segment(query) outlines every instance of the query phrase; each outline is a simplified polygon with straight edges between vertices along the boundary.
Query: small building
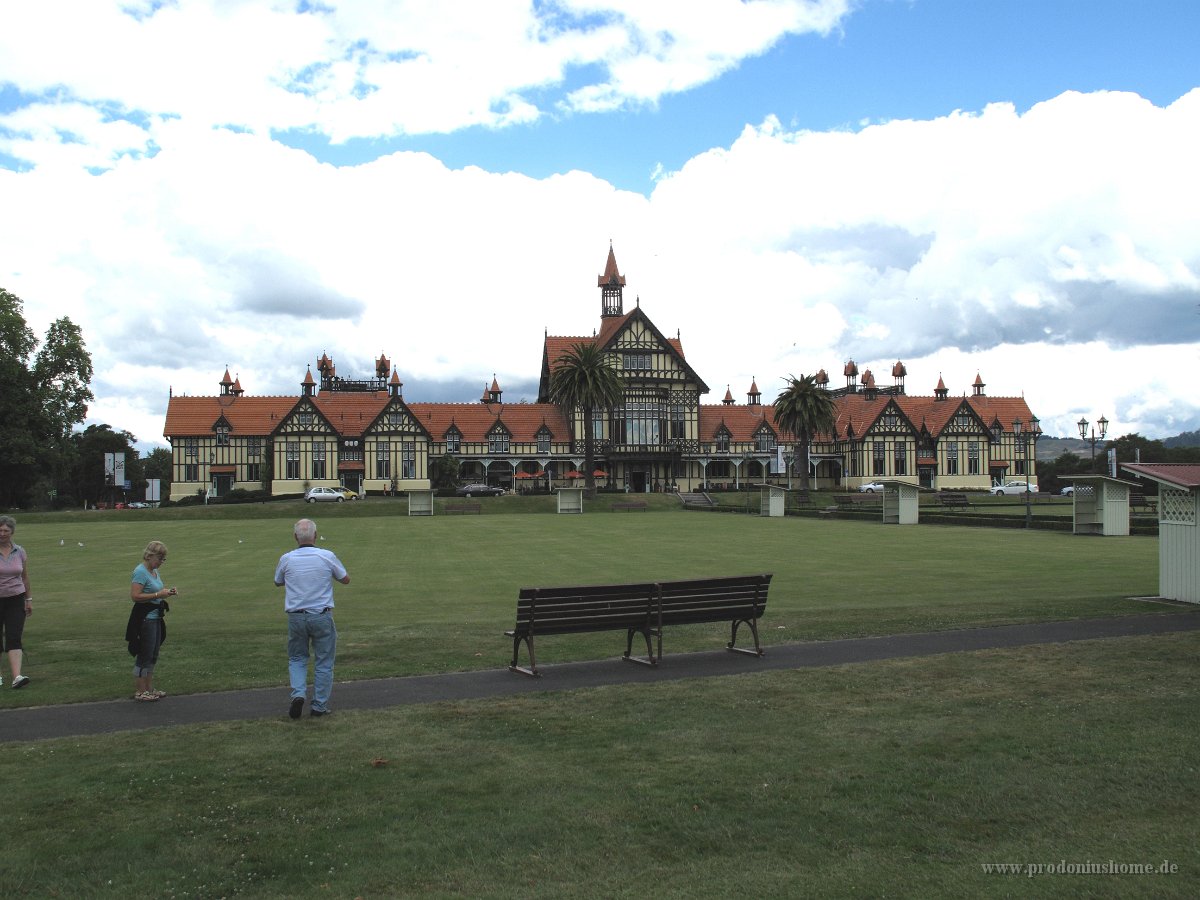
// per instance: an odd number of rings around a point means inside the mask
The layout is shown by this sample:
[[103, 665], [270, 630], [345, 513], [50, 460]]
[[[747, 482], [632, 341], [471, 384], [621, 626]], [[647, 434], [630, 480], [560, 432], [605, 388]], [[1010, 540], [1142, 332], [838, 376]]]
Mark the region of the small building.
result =
[[1127, 536], [1130, 532], [1130, 488], [1136, 488], [1137, 484], [1105, 476], [1066, 476], [1062, 480], [1072, 482], [1073, 528], [1074, 534], [1093, 534], [1105, 536]]
[[1158, 504], [1160, 564], [1159, 569], [1159, 594], [1162, 598], [1200, 604], [1200, 463], [1138, 463], [1120, 465], [1129, 474], [1156, 482], [1159, 490]]
[[881, 502], [883, 524], [899, 524], [904, 525], [917, 524], [919, 520], [919, 486], [907, 482], [890, 480], [883, 482], [882, 503]]

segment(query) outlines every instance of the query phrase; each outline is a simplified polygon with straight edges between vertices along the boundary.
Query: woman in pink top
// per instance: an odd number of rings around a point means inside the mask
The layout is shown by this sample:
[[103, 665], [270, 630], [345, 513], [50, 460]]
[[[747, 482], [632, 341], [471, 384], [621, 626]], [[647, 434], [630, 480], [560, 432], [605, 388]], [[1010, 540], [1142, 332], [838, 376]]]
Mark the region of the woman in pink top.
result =
[[7, 652], [11, 670], [13, 689], [20, 689], [29, 683], [29, 678], [22, 674], [22, 638], [25, 619], [32, 614], [31, 600], [25, 550], [12, 542], [17, 523], [11, 516], [0, 516], [0, 643]]

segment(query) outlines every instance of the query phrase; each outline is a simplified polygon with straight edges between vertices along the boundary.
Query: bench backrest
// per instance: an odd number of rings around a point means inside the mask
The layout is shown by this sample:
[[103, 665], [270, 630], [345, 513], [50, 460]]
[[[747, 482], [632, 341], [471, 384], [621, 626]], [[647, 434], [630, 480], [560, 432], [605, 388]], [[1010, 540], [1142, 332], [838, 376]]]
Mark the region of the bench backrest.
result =
[[757, 619], [763, 615], [772, 574], [754, 575], [666, 582], [660, 583], [662, 624], [678, 624], [729, 621], [737, 619]]
[[566, 633], [648, 627], [651, 622], [651, 609], [655, 594], [654, 583], [633, 583], [628, 584], [561, 587], [524, 588], [519, 591], [516, 620], [516, 633], [525, 633], [533, 629], [539, 634]]

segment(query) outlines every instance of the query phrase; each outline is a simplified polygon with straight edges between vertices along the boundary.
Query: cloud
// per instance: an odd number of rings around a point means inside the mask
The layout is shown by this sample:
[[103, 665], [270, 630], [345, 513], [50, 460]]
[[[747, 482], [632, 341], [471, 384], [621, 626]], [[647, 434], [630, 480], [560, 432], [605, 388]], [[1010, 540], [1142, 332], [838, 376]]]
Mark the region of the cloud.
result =
[[784, 375], [840, 369], [850, 357], [884, 375], [897, 358], [909, 366], [909, 390], [929, 393], [941, 373], [957, 395], [982, 371], [991, 394], [1025, 393], [1048, 432], [1106, 413], [1117, 433], [1171, 434], [1200, 425], [1193, 387], [1200, 379], [1200, 187], [1192, 157], [1200, 139], [1200, 89], [1162, 108], [1128, 93], [1064, 93], [1021, 113], [1010, 105], [827, 132], [788, 130], [771, 116], [659, 177], [650, 196], [623, 191], [581, 170], [542, 179], [447, 165], [430, 153], [395, 152], [356, 166], [334, 167], [271, 139], [275, 129], [310, 128], [334, 137], [502, 125], [550, 113], [645, 103], [725, 71], [789, 33], [837, 29], [847, 3], [712, 3], [712, 16], [669, 15], [657, 5], [580, 2], [513, 6], [486, 3], [450, 22], [415, 3], [314, 5], [297, 15], [294, 3], [75, 4], [73, 28], [61, 29], [62, 5], [9, 4], [0, 13], [0, 80], [17, 84], [20, 104], [0, 118], [0, 153], [24, 163], [0, 170], [0, 283], [21, 297], [35, 332], [62, 314], [80, 323], [97, 367], [93, 418], [156, 440], [168, 392], [211, 393], [227, 365], [251, 394], [295, 394], [308, 366], [327, 351], [347, 377], [368, 373], [380, 351], [396, 362], [408, 400], [474, 400], [495, 373], [510, 400], [535, 397], [544, 334], [589, 335], [600, 324], [597, 282], [611, 238], [627, 282], [626, 309], [640, 302], [665, 335], [681, 334], [688, 359], [720, 400], [726, 384], [741, 398], [753, 377], [770, 397]]

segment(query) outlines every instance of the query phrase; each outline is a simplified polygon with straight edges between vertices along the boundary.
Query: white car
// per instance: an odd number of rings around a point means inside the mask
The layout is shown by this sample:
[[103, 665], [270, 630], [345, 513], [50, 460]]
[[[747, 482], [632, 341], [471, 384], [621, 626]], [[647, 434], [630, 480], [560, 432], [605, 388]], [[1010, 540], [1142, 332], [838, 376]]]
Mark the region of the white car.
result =
[[881, 493], [884, 491], [884, 485], [882, 482], [875, 481], [861, 485], [858, 490], [861, 492], [874, 493], [878, 492]]
[[1066, 496], [1072, 496], [1074, 491], [1074, 485], [1067, 485], [1062, 488], [1059, 495]]
[[996, 486], [990, 489], [990, 493], [995, 496], [1010, 495], [1022, 495], [1029, 491], [1037, 491], [1037, 486], [1035, 481], [1027, 482], [1023, 480], [1012, 480]]
[[344, 502], [346, 498], [342, 488], [324, 487], [312, 487], [305, 492], [304, 497], [305, 502], [311, 503], [318, 502]]

